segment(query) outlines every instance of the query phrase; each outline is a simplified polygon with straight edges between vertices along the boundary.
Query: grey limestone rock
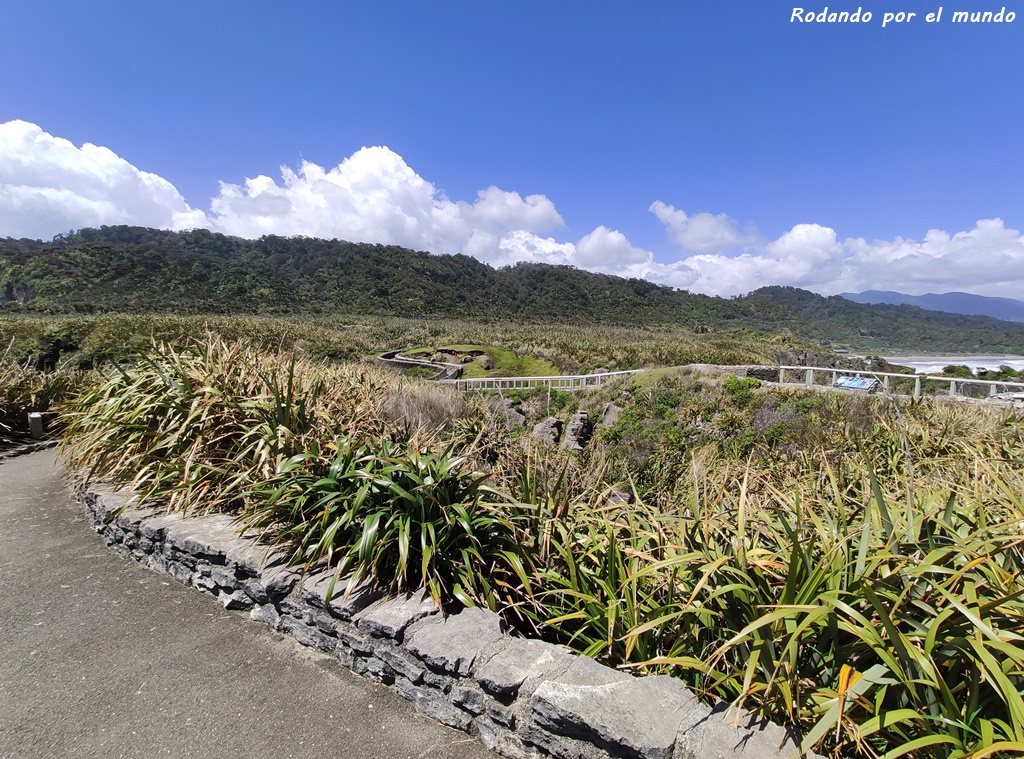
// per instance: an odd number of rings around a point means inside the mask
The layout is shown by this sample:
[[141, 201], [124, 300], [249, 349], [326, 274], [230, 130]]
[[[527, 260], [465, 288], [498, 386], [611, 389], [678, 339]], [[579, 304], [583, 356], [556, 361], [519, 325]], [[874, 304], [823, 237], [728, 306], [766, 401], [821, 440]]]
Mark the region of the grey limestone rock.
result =
[[374, 656], [364, 657], [358, 656], [353, 658], [352, 670], [358, 674], [365, 676], [377, 682], [388, 684], [392, 684], [395, 680], [395, 671], [382, 660]]
[[307, 625], [303, 622], [287, 615], [280, 620], [280, 629], [291, 634], [300, 643], [309, 647], [314, 647], [329, 652], [333, 652], [337, 644], [337, 640], [327, 635], [314, 626]]
[[618, 421], [622, 412], [622, 409], [610, 401], [604, 407], [601, 418], [601, 424], [608, 426], [614, 426]]
[[[672, 759], [677, 734], [687, 707], [698, 703], [695, 696], [677, 680], [666, 676], [636, 678], [611, 670], [603, 673], [581, 664], [582, 656], [561, 677], [541, 683], [531, 698], [532, 717], [539, 726], [568, 737], [591, 742], [617, 756], [639, 759]], [[625, 710], [622, 704], [633, 704], [634, 708]]]
[[130, 492], [119, 490], [107, 486], [98, 485], [90, 486], [88, 491], [82, 496], [87, 509], [97, 525], [109, 522], [119, 510], [129, 505], [133, 496]]
[[218, 598], [224, 607], [229, 610], [246, 610], [253, 607], [253, 601], [242, 590], [236, 590], [230, 593], [221, 592]]
[[381, 641], [374, 649], [374, 653], [377, 657], [410, 682], [416, 684], [421, 683], [425, 671], [421, 663], [401, 648]]
[[231, 516], [223, 514], [210, 514], [185, 518], [177, 524], [169, 524], [164, 542], [176, 549], [212, 563], [225, 564], [227, 551], [238, 538], [238, 531]]
[[747, 369], [744, 376], [756, 378], [761, 381], [776, 382], [779, 380], [779, 371], [778, 367], [752, 366]]
[[289, 567], [282, 563], [275, 563], [262, 566], [259, 570], [257, 576], [261, 585], [271, 599], [278, 600], [289, 594], [302, 576], [297, 569]]
[[[314, 607], [324, 609], [340, 619], [349, 620], [357, 613], [381, 597], [383, 593], [366, 581], [356, 584], [350, 575], [336, 578], [336, 570], [326, 570], [306, 577], [302, 584], [301, 595], [304, 601]], [[330, 594], [330, 602], [326, 601]]]
[[141, 523], [140, 528], [141, 534], [145, 537], [151, 540], [162, 543], [165, 541], [168, 529], [174, 526], [180, 526], [183, 518], [180, 514], [176, 513], [166, 514], [152, 515]]
[[524, 681], [531, 677], [553, 677], [563, 672], [572, 663], [576, 656], [566, 648], [541, 641], [509, 638], [507, 644], [488, 660], [476, 669], [474, 677], [484, 690], [493, 695], [503, 698], [515, 697]]
[[565, 450], [581, 451], [589, 441], [592, 434], [593, 428], [586, 411], [578, 411], [570, 420], [566, 428], [560, 447]]
[[518, 728], [517, 734], [527, 746], [543, 748], [543, 757], [552, 756], [558, 759], [619, 759], [620, 755], [606, 751], [592, 743], [554, 734], [547, 730], [532, 723], [525, 723]]
[[396, 597], [387, 598], [369, 606], [355, 615], [353, 619], [359, 627], [378, 637], [400, 640], [405, 630], [413, 623], [425, 617], [437, 614], [439, 610], [425, 590]]
[[454, 685], [450, 692], [451, 699], [453, 703], [474, 715], [478, 715], [482, 714], [485, 708], [485, 704], [484, 695], [477, 689], [461, 685]]
[[155, 514], [149, 509], [127, 508], [117, 513], [113, 519], [113, 523], [129, 534], [133, 536], [139, 531], [139, 527], [144, 520], [153, 516]]
[[511, 428], [525, 426], [528, 418], [515, 406], [511, 399], [503, 398], [493, 403], [492, 412], [499, 423], [504, 422]]
[[242, 579], [239, 584], [242, 590], [257, 604], [263, 605], [271, 603], [271, 599], [265, 588], [257, 580], [251, 579]]
[[472, 728], [485, 747], [511, 759], [539, 759], [545, 755], [540, 753], [536, 748], [526, 745], [519, 736], [509, 732], [505, 727], [495, 722], [487, 715], [482, 715], [475, 718], [472, 723]]
[[452, 704], [444, 693], [431, 688], [413, 684], [403, 678], [398, 678], [395, 682], [396, 689], [400, 695], [413, 702], [419, 711], [451, 727], [465, 731], [469, 729], [473, 719], [471, 715]]
[[501, 619], [494, 613], [477, 608], [467, 608], [457, 615], [440, 618], [432, 617], [415, 624], [409, 631], [406, 637], [405, 648], [434, 671], [465, 677], [469, 675], [476, 660], [487, 647], [503, 639]]
[[235, 589], [240, 587], [233, 571], [229, 568], [218, 566], [211, 566], [209, 569], [209, 577], [219, 586], [223, 588], [228, 588]]
[[558, 444], [563, 425], [562, 421], [554, 417], [548, 417], [533, 428], [532, 435], [540, 439], [544, 444], [553, 446]]
[[271, 604], [255, 605], [250, 612], [250, 618], [254, 621], [266, 624], [275, 629], [277, 629], [281, 619], [280, 615], [275, 607]]
[[[745, 711], [729, 707], [724, 702], [720, 702], [712, 709], [703, 706], [689, 711], [680, 726], [673, 759], [796, 759], [801, 756], [798, 742], [793, 734], [783, 727], [756, 717]], [[817, 755], [805, 754], [810, 758]]]

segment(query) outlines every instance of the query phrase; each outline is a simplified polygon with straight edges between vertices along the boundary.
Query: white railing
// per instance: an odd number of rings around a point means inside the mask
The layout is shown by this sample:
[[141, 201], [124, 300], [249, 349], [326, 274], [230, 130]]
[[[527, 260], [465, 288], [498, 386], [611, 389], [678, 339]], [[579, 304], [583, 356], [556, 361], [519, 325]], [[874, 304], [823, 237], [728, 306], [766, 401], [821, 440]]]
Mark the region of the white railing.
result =
[[958, 388], [962, 389], [966, 385], [988, 385], [990, 397], [998, 394], [998, 387], [1008, 388], [1013, 391], [1024, 392], [1024, 382], [1000, 381], [960, 378], [953, 378], [942, 376], [876, 372], [865, 370], [850, 370], [825, 367], [779, 366], [779, 383], [786, 383], [786, 371], [801, 372], [803, 384], [811, 386], [816, 384], [815, 379], [819, 373], [832, 376], [830, 384], [834, 385], [837, 378], [843, 376], [863, 376], [879, 379], [885, 391], [889, 392], [892, 378], [914, 381], [913, 397], [918, 400], [922, 395], [922, 380], [930, 380], [949, 383], [949, 395], [953, 397], [958, 395]]
[[464, 391], [475, 390], [529, 389], [541, 387], [567, 391], [573, 391], [596, 387], [618, 377], [637, 373], [642, 370], [624, 370], [597, 374], [562, 376], [487, 378], [476, 378], [441, 380], [437, 384], [445, 384]]

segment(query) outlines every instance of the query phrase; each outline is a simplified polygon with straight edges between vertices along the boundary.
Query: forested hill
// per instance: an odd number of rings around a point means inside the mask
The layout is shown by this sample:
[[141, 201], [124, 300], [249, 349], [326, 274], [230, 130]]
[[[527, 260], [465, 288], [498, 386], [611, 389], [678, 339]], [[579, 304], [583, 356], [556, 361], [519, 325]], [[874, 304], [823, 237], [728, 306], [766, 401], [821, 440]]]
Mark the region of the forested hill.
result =
[[563, 266], [524, 264], [497, 270], [465, 255], [433, 255], [392, 246], [270, 236], [251, 241], [201, 230], [173, 232], [137, 227], [118, 226], [84, 230], [48, 241], [0, 239], [0, 311], [50, 313], [133, 312], [297, 314], [333, 313], [456, 316], [573, 322], [602, 321], [645, 325], [666, 324], [715, 329], [744, 328], [767, 332], [788, 330], [801, 337], [864, 350], [902, 348], [921, 350], [1024, 352], [1024, 325], [942, 313], [905, 306], [869, 306], [789, 288], [771, 287], [731, 300], [687, 293], [647, 282], [592, 273]]
[[787, 315], [797, 320], [802, 326], [794, 329], [794, 333], [806, 338], [833, 343], [836, 347], [842, 342], [866, 351], [876, 345], [878, 353], [895, 350], [928, 353], [1020, 353], [1024, 342], [1024, 323], [1003, 321], [983, 316], [968, 316], [923, 309], [912, 305], [859, 304], [839, 296], [824, 297], [804, 290], [790, 287], [771, 286], [758, 289], [739, 300], [751, 305], [758, 301], [765, 301], [782, 308]]
[[634, 323], [681, 323], [709, 319], [721, 324], [742, 318], [747, 310], [727, 300], [685, 294], [641, 280], [629, 280], [556, 266], [524, 264], [499, 271], [466, 255], [434, 255], [391, 246], [268, 236], [253, 241], [199, 230], [178, 233], [137, 227], [105, 227], [83, 230], [48, 243], [9, 239], [0, 241], [0, 300], [47, 312], [132, 311], [166, 311], [182, 313], [381, 313], [405, 315], [464, 315], [588, 321], [593, 319]]

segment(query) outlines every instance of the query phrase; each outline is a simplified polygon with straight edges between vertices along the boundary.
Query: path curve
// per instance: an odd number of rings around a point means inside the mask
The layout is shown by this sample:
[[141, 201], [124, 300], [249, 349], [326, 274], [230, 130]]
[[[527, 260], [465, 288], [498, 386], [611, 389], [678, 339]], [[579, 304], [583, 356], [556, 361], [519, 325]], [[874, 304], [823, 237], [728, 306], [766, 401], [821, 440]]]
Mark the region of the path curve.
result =
[[433, 722], [392, 691], [348, 672], [334, 659], [302, 647], [291, 638], [250, 622], [247, 616], [225, 611], [215, 600], [111, 553], [89, 526], [79, 504], [73, 502], [53, 463], [53, 451], [43, 451], [0, 461], [0, 757], [247, 757], [271, 759], [318, 756], [483, 758], [496, 756], [470, 737]]

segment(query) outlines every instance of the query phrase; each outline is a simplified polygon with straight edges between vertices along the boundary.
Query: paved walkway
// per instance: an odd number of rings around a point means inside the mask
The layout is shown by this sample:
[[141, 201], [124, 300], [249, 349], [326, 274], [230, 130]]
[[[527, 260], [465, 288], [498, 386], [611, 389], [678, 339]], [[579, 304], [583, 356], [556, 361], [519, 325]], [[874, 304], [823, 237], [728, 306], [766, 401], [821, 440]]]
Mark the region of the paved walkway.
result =
[[238, 613], [225, 612], [217, 601], [111, 553], [88, 525], [53, 466], [51, 450], [0, 461], [0, 757], [341, 757], [428, 757], [479, 758], [496, 756], [465, 734], [448, 729], [423, 716], [392, 691], [355, 676], [330, 657], [311, 651]]

